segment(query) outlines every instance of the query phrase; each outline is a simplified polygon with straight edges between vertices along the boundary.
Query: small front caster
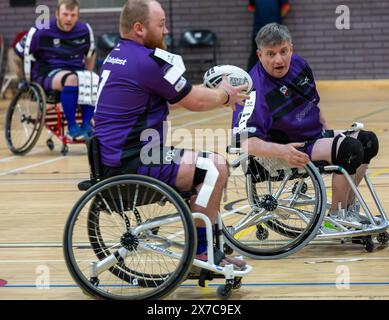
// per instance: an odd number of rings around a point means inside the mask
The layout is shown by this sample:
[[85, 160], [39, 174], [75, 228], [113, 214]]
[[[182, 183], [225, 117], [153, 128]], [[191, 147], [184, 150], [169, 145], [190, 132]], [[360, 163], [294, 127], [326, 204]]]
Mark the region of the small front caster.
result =
[[235, 277], [234, 280], [232, 287], [232, 289], [236, 290], [241, 288], [242, 284], [242, 277]]
[[46, 142], [46, 144], [49, 150], [53, 151], [55, 146], [53, 141], [52, 139], [48, 139]]
[[229, 298], [231, 296], [233, 284], [229, 283], [226, 284], [221, 286], [220, 285], [217, 289], [217, 296], [222, 299], [225, 300]]
[[385, 245], [388, 244], [389, 240], [389, 233], [385, 231], [386, 232], [379, 233], [377, 236], [377, 240], [381, 245]]
[[256, 234], [257, 239], [261, 241], [268, 239], [269, 235], [269, 231], [262, 226], [263, 225], [259, 225], [261, 224], [257, 225], [257, 229]]
[[66, 156], [69, 150], [68, 146], [67, 145], [63, 145], [61, 149], [61, 154], [64, 156]]
[[366, 251], [369, 252], [373, 252], [375, 247], [373, 240], [371, 236], [367, 236], [362, 238], [362, 242], [364, 246]]
[[223, 250], [226, 255], [231, 255], [233, 253], [233, 249], [227, 244], [225, 243], [223, 247]]

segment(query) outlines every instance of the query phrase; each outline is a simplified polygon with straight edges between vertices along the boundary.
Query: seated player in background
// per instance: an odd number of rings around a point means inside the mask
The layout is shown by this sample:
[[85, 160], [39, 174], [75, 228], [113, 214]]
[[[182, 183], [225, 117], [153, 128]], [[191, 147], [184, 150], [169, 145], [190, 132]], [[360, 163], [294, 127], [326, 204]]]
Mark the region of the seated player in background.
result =
[[[81, 140], [87, 137], [91, 134], [91, 121], [94, 110], [94, 105], [81, 104], [82, 118], [82, 126], [80, 127], [76, 121], [76, 109], [78, 104], [79, 84], [79, 80], [76, 72], [84, 70], [92, 71], [95, 63], [95, 49], [93, 32], [90, 26], [86, 23], [79, 21], [79, 11], [80, 5], [78, 0], [59, 0], [55, 16], [50, 21], [49, 29], [39, 29], [32, 27], [26, 36], [16, 44], [15, 51], [18, 56], [23, 59], [25, 76], [30, 74], [31, 80], [40, 83], [46, 92], [53, 90], [61, 91], [61, 102], [64, 113], [68, 122], [68, 138], [74, 140]], [[19, 58], [19, 64], [20, 73], [22, 73], [22, 64]], [[27, 66], [31, 54], [32, 66]]]

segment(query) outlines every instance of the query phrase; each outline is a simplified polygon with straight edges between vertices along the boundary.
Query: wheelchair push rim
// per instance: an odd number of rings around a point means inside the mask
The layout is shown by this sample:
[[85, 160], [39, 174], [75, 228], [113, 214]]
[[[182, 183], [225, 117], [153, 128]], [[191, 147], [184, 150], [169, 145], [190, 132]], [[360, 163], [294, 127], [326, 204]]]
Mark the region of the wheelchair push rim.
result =
[[227, 245], [231, 248], [246, 256], [256, 259], [277, 259], [286, 257], [303, 248], [310, 240], [314, 238], [324, 218], [326, 206], [326, 191], [319, 172], [311, 162], [304, 169], [304, 173], [298, 175], [296, 171], [288, 177], [286, 174], [280, 178], [263, 179], [253, 174], [232, 176], [234, 180], [229, 182], [228, 193], [238, 193], [232, 196], [232, 205], [226, 205], [223, 214], [223, 232]]
[[[158, 299], [168, 294], [185, 280], [193, 262], [197, 241], [193, 219], [190, 210], [182, 198], [172, 188], [161, 182], [149, 177], [134, 175], [125, 175], [107, 179], [95, 185], [84, 194], [74, 206], [67, 221], [64, 234], [64, 256], [69, 271], [76, 283], [88, 294], [98, 298], [123, 300]], [[115, 263], [101, 272], [95, 280], [90, 270], [92, 265], [98, 265], [114, 256], [118, 257]], [[124, 250], [129, 254], [121, 259], [118, 254]], [[138, 233], [141, 228], [146, 228]]]
[[45, 93], [40, 85], [36, 83], [32, 83], [20, 89], [11, 102], [6, 115], [5, 132], [5, 136], [8, 147], [14, 154], [23, 155], [30, 151], [36, 144], [39, 138], [45, 122], [46, 106]]

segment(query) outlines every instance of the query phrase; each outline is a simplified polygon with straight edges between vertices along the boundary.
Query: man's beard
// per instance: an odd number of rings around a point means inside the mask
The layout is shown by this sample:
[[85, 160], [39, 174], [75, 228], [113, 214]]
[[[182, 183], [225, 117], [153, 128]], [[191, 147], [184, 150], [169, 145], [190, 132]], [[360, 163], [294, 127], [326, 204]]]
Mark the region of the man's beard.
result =
[[57, 19], [57, 23], [59, 28], [61, 29], [59, 30], [66, 31], [70, 31], [74, 28], [75, 24], [73, 25], [72, 26], [69, 30], [67, 25], [66, 27], [65, 25], [61, 23], [59, 19]]
[[165, 38], [164, 37], [160, 40], [158, 39], [157, 41], [155, 38], [147, 37], [144, 41], [144, 46], [150, 49], [154, 49], [158, 48], [163, 50], [167, 50], [167, 46], [165, 42]]

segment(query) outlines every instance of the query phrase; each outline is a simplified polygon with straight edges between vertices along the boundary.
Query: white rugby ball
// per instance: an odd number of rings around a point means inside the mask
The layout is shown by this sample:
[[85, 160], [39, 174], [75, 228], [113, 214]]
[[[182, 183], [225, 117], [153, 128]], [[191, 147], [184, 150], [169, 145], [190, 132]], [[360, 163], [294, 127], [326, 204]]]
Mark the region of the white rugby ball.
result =
[[248, 73], [242, 69], [236, 66], [230, 65], [219, 65], [211, 68], [204, 74], [203, 81], [204, 85], [210, 88], [217, 88], [222, 80], [222, 76], [225, 74], [229, 81], [232, 86], [236, 86], [245, 84], [249, 85], [246, 92], [249, 93], [251, 92], [253, 85], [252, 79]]

